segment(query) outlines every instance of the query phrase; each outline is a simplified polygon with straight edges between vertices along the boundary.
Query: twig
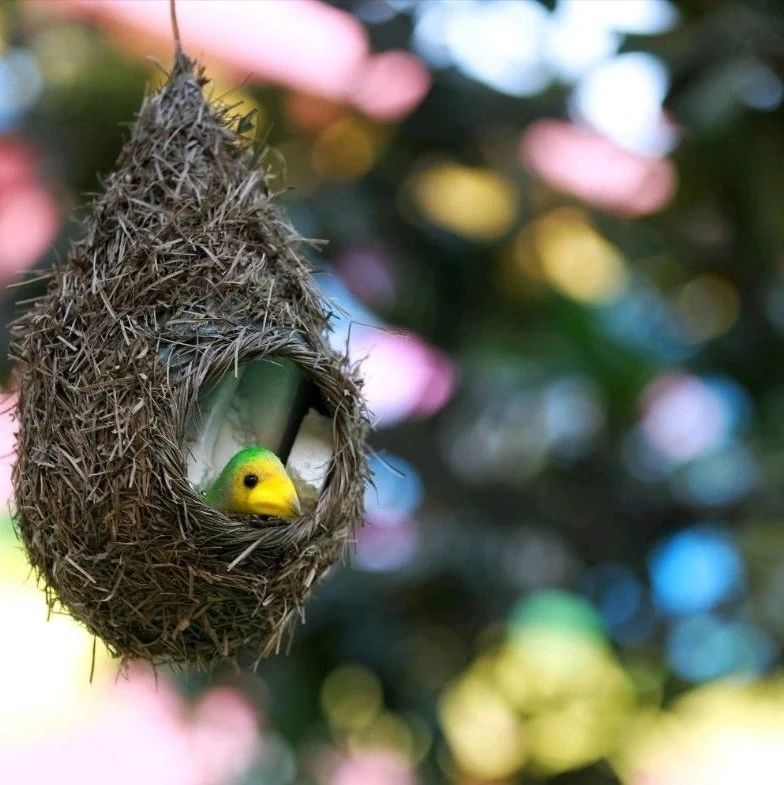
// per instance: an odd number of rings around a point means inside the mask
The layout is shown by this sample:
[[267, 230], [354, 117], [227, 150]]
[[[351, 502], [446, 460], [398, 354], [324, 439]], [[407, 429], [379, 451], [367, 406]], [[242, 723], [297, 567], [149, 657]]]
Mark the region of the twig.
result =
[[170, 0], [169, 4], [170, 8], [170, 14], [173, 36], [175, 40], [175, 51], [177, 56], [181, 55], [182, 53], [181, 43], [176, 11], [176, 4], [175, 0]]

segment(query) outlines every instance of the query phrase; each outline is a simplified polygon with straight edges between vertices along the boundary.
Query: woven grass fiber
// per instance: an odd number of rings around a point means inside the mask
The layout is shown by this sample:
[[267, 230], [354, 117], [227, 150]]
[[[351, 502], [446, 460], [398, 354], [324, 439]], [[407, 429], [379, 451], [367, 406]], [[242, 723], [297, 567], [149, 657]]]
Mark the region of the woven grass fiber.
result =
[[[65, 262], [54, 266], [46, 293], [13, 326], [12, 356], [19, 362], [18, 456], [14, 471], [16, 525], [53, 609], [65, 608], [120, 657], [206, 667], [219, 658], [257, 659], [279, 650], [299, 616], [313, 584], [341, 555], [361, 516], [366, 475], [367, 418], [356, 373], [325, 341], [330, 314], [297, 250], [300, 242], [273, 202], [253, 144], [240, 134], [232, 110], [205, 98], [203, 70], [178, 49], [174, 67], [162, 89], [145, 97], [129, 139]], [[311, 381], [332, 421], [334, 450], [326, 487], [314, 510], [293, 523], [225, 513], [207, 506], [187, 478], [184, 433], [200, 392], [245, 361], [271, 355], [291, 357]]]

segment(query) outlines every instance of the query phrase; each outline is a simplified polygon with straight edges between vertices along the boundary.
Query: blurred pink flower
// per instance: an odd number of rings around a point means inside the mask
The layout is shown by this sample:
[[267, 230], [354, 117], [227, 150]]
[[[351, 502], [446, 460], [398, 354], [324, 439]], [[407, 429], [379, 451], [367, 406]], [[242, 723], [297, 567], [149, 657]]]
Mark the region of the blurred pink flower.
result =
[[[353, 104], [370, 116], [380, 120], [392, 120], [404, 116], [420, 102], [429, 88], [429, 74], [420, 60], [408, 52], [391, 52], [370, 56], [367, 34], [363, 26], [347, 12], [314, 0], [202, 0], [178, 4], [178, 19], [184, 48], [195, 56], [213, 58], [243, 75], [248, 72], [260, 79], [316, 95]], [[141, 3], [136, 0], [45, 0], [51, 9], [91, 18], [110, 28], [120, 28], [123, 33], [140, 32], [167, 44], [171, 41], [168, 0], [154, 0]]]
[[59, 223], [59, 212], [53, 197], [40, 181], [35, 170], [35, 155], [32, 149], [20, 141], [0, 138], [0, 286], [20, 280], [18, 274], [33, 265], [45, 252], [55, 237]]
[[430, 87], [430, 76], [420, 61], [406, 51], [387, 51], [368, 58], [361, 69], [353, 89], [352, 101], [355, 106], [366, 114], [378, 120], [385, 121], [393, 120], [406, 115], [418, 105]]
[[414, 785], [416, 779], [409, 763], [404, 757], [392, 750], [382, 749], [371, 749], [346, 757], [338, 763], [328, 780], [328, 785]]
[[632, 217], [650, 214], [663, 209], [675, 195], [677, 179], [675, 168], [668, 159], [641, 155], [624, 149], [597, 132], [562, 121], [544, 119], [532, 123], [524, 134], [521, 145], [522, 161], [534, 174], [554, 188], [572, 195], [594, 206], [616, 214]]
[[250, 766], [257, 751], [257, 726], [254, 712], [238, 693], [226, 688], [211, 690], [190, 713], [183, 700], [162, 677], [156, 681], [148, 672], [131, 671], [130, 678], [95, 688], [104, 690], [93, 714], [67, 730], [51, 732], [41, 741], [4, 746], [0, 742], [0, 771], [4, 782], [23, 782], [27, 785], [102, 785], [108, 782], [118, 785], [228, 785]]
[[365, 384], [364, 391], [370, 409], [378, 425], [388, 426], [410, 417], [425, 417], [441, 409], [453, 393], [455, 382], [455, 369], [446, 355], [429, 346], [415, 335], [385, 332], [380, 328], [360, 328], [352, 332], [349, 350], [351, 360], [360, 361], [360, 372]]
[[234, 690], [226, 688], [217, 688], [208, 692], [196, 706], [191, 718], [190, 732], [194, 758], [198, 761], [200, 768], [200, 781], [206, 785], [214, 783], [232, 782], [242, 775], [251, 763], [258, 734], [256, 718], [252, 709], [240, 694]]

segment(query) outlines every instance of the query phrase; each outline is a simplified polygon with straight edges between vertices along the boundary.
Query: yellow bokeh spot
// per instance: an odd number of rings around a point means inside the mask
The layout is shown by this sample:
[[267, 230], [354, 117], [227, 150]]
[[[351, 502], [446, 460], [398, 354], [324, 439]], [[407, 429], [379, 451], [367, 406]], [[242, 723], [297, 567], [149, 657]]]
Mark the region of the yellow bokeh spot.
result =
[[313, 164], [316, 171], [325, 176], [338, 180], [352, 180], [362, 176], [369, 171], [375, 162], [382, 146], [382, 130], [365, 119], [357, 117], [343, 117], [328, 125], [316, 138], [313, 149]]
[[377, 748], [394, 750], [400, 753], [405, 758], [410, 759], [414, 758], [414, 740], [412, 732], [406, 721], [401, 717], [390, 712], [383, 712], [374, 718], [370, 723], [351, 734], [348, 739], [348, 747], [353, 751], [371, 748]]
[[608, 750], [608, 735], [616, 730], [615, 723], [605, 714], [605, 710], [613, 707], [597, 706], [590, 700], [572, 702], [561, 708], [533, 718], [527, 726], [531, 745], [531, 763], [540, 771], [555, 774], [588, 765], [601, 758]]
[[358, 731], [369, 727], [379, 714], [382, 706], [382, 693], [381, 686], [376, 676], [364, 667], [357, 665], [346, 665], [332, 672], [325, 680], [321, 689], [321, 703], [322, 709], [330, 724], [338, 732]]
[[506, 640], [479, 655], [465, 673], [443, 695], [440, 707], [440, 720], [454, 761], [462, 773], [478, 778], [497, 779], [514, 775], [523, 768], [533, 773], [552, 775], [579, 768], [605, 758], [614, 750], [623, 729], [634, 709], [634, 688], [609, 645], [584, 618], [581, 628], [574, 628], [581, 617], [577, 612], [549, 619], [533, 613], [519, 617]]
[[612, 700], [599, 700], [592, 698], [570, 701], [561, 707], [532, 718], [526, 727], [529, 734], [531, 765], [540, 772], [556, 774], [585, 766], [595, 762], [603, 757], [614, 748], [622, 722], [626, 719], [626, 706]]
[[495, 662], [495, 677], [500, 687], [522, 711], [537, 711], [552, 703], [601, 692], [611, 684], [616, 687], [620, 670], [608, 649], [601, 642], [570, 636], [559, 630], [531, 630], [518, 634], [513, 641], [502, 648]]
[[732, 681], [721, 681], [695, 689], [679, 700], [669, 712], [651, 710], [641, 714], [629, 727], [623, 744], [612, 760], [623, 782], [629, 785], [650, 780], [664, 783], [687, 782], [732, 785], [743, 781], [771, 784], [780, 782], [784, 763], [784, 681], [780, 676], [773, 680], [754, 684]]
[[[94, 702], [98, 700], [98, 690], [89, 683], [93, 651], [93, 637], [80, 625], [65, 614], [49, 614], [43, 592], [36, 588], [28, 565], [20, 548], [15, 544], [4, 542], [0, 546], [0, 627], [3, 631], [3, 644], [0, 648], [0, 694], [3, 700], [0, 715], [0, 737], [3, 741], [43, 739], [56, 729], [70, 729], [81, 720], [87, 721]], [[103, 679], [114, 670], [110, 657], [101, 643], [96, 646], [95, 681]]]
[[43, 27], [32, 37], [31, 46], [46, 83], [56, 85], [66, 85], [75, 84], [89, 72], [99, 54], [94, 31], [81, 25], [71, 24], [59, 24], [51, 27]]
[[[0, 532], [0, 589], [6, 586], [16, 586], [24, 584], [29, 578], [31, 583], [34, 583], [32, 569], [26, 559], [21, 543], [16, 540], [10, 530], [6, 538], [6, 532]], [[1, 521], [0, 528], [5, 526], [7, 522]]]
[[524, 226], [515, 234], [509, 258], [514, 265], [518, 274], [521, 270], [526, 277], [538, 282], [544, 279], [536, 243], [536, 222]]
[[546, 214], [529, 227], [523, 228], [515, 240], [515, 251], [519, 265], [523, 272], [546, 280], [552, 288], [569, 297], [582, 302], [599, 303], [613, 300], [621, 294], [627, 282], [627, 275], [623, 260], [618, 250], [595, 230], [581, 211], [571, 208], [558, 208]]
[[688, 339], [696, 343], [706, 341], [720, 336], [727, 332], [737, 320], [740, 310], [740, 303], [737, 291], [731, 283], [720, 277], [706, 274], [695, 277], [681, 288], [676, 298], [675, 307], [682, 323], [686, 329]]
[[435, 225], [474, 240], [491, 240], [507, 233], [518, 212], [519, 197], [515, 185], [492, 170], [447, 162], [433, 164], [414, 175], [411, 179], [410, 185], [414, 200], [421, 212]]
[[500, 263], [497, 269], [498, 285], [504, 296], [524, 300], [539, 296], [548, 289], [546, 282], [543, 278], [540, 264], [534, 241], [533, 225], [529, 224], [525, 226], [516, 233], [512, 242], [505, 247], [500, 255]]
[[464, 773], [472, 777], [494, 780], [510, 776], [523, 768], [527, 758], [526, 736], [522, 720], [492, 683], [480, 673], [469, 671], [447, 690], [440, 701], [439, 713], [443, 730], [455, 762]]
[[518, 633], [499, 652], [494, 664], [494, 676], [499, 689], [527, 720], [530, 765], [537, 770], [552, 773], [566, 771], [600, 759], [613, 748], [618, 728], [625, 719], [634, 699], [631, 685], [608, 647], [601, 640], [571, 635], [567, 629], [532, 628]]

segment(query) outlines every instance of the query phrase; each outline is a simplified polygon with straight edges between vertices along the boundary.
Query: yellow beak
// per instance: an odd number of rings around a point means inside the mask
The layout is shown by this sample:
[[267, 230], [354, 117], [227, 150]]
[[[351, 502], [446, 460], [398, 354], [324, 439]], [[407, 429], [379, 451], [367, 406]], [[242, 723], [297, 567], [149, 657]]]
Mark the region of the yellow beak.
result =
[[289, 477], [284, 474], [279, 477], [269, 479], [257, 486], [248, 497], [249, 505], [254, 513], [260, 515], [271, 515], [285, 519], [289, 519], [300, 516], [302, 512], [301, 504], [294, 486]]

